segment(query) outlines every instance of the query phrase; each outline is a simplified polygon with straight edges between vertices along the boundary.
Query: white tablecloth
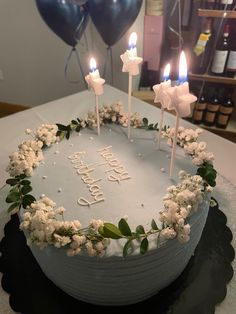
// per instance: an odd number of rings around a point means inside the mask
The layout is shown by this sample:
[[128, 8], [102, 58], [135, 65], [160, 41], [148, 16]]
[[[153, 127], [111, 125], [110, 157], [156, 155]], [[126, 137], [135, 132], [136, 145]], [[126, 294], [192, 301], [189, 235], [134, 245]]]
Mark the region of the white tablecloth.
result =
[[[8, 156], [17, 149], [17, 145], [24, 139], [26, 139], [25, 130], [27, 128], [34, 129], [44, 123], [57, 123], [68, 124], [70, 120], [79, 117], [85, 117], [88, 110], [94, 110], [94, 96], [92, 92], [84, 91], [46, 104], [35, 107], [29, 110], [25, 111], [0, 119], [0, 187], [4, 185], [8, 175], [5, 171], [8, 161]], [[236, 218], [236, 180], [235, 167], [236, 145], [218, 136], [205, 130], [200, 139], [207, 142], [209, 151], [215, 152], [215, 166], [219, 174], [216, 188], [214, 194], [220, 205], [220, 207], [226, 214], [228, 218], [228, 224], [234, 234], [233, 245], [236, 249], [236, 244], [235, 240], [236, 230], [235, 224]], [[235, 296], [236, 288], [236, 279], [234, 277], [228, 286], [228, 292], [226, 298], [216, 309], [216, 313], [225, 314], [234, 313], [236, 306], [236, 300]], [[132, 99], [132, 112], [138, 111], [144, 117], [148, 118], [150, 122], [159, 122], [160, 110], [150, 105], [135, 98]], [[127, 101], [127, 94], [109, 86], [106, 86], [104, 94], [99, 98], [100, 104], [109, 104], [120, 99], [126, 107]], [[8, 305], [8, 295], [0, 288], [0, 314], [13, 313]], [[0, 240], [3, 235], [3, 228], [8, 218], [7, 214], [0, 209]], [[165, 125], [174, 126], [175, 120], [174, 116], [165, 113]], [[196, 128], [196, 126], [181, 119], [181, 126]], [[235, 261], [232, 266], [236, 269]]]

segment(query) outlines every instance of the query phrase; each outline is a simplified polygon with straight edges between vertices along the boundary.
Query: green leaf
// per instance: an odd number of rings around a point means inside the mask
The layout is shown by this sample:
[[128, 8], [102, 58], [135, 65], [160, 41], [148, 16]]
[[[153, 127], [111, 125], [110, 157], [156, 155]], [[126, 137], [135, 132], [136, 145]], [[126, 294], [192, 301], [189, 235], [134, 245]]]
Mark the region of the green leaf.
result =
[[133, 250], [132, 245], [132, 241], [130, 238], [125, 244], [123, 250], [123, 257], [125, 258], [132, 253]]
[[17, 179], [7, 179], [6, 182], [8, 184], [11, 186], [17, 185], [16, 184], [20, 181]]
[[11, 204], [9, 208], [8, 207], [8, 211], [9, 213], [15, 209], [15, 208], [20, 206], [20, 202], [16, 202], [12, 204]]
[[10, 193], [9, 194], [6, 199], [6, 202], [9, 203], [16, 202], [20, 200], [21, 194], [20, 192], [14, 191]]
[[136, 233], [141, 234], [145, 234], [145, 230], [143, 226], [142, 225], [138, 225], [136, 228]]
[[159, 230], [159, 229], [154, 219], [152, 219], [151, 224], [152, 229], [155, 230]]
[[127, 222], [123, 217], [119, 222], [118, 225], [121, 232], [124, 236], [131, 236], [132, 234], [129, 226]]
[[62, 131], [59, 137], [60, 137], [60, 140], [63, 140], [65, 136], [65, 133], [63, 132]]
[[19, 183], [22, 185], [29, 185], [32, 183], [28, 180], [23, 180]]
[[31, 190], [32, 192], [32, 187], [29, 185], [24, 185], [21, 189], [22, 194], [24, 195], [30, 192]]
[[148, 119], [147, 118], [143, 118], [143, 123], [146, 127], [148, 124]]
[[75, 130], [76, 132], [80, 132], [81, 128], [81, 127], [82, 126], [78, 125]]
[[15, 185], [14, 187], [10, 189], [10, 192], [19, 192], [19, 188], [18, 185]]
[[75, 120], [70, 121], [73, 123], [71, 124], [78, 125], [78, 122]]
[[23, 173], [15, 177], [16, 179], [21, 180], [26, 178], [27, 176]]
[[99, 234], [103, 236], [104, 236], [104, 233], [103, 226], [100, 226], [98, 229]]
[[31, 203], [32, 203], [37, 200], [34, 198], [35, 197], [29, 194], [26, 195], [24, 195], [23, 198], [22, 202], [23, 208], [27, 208], [26, 207], [31, 205]]
[[67, 131], [67, 126], [60, 124], [56, 124], [59, 130], [62, 131]]
[[104, 223], [103, 229], [104, 237], [110, 238], [113, 239], [119, 239], [123, 237], [123, 236], [120, 231], [114, 224], [108, 223]]
[[149, 243], [147, 238], [144, 238], [141, 243], [140, 248], [140, 252], [142, 255], [146, 253], [147, 252]]

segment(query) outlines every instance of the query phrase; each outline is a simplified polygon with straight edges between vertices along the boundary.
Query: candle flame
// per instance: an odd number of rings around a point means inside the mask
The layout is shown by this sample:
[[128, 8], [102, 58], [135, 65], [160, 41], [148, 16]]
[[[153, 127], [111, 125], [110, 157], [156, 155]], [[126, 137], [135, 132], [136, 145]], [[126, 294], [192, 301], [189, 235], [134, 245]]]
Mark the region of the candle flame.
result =
[[180, 83], [184, 83], [187, 79], [187, 63], [184, 51], [182, 51], [180, 55], [179, 68], [179, 79]]
[[135, 48], [137, 40], [137, 33], [136, 32], [132, 32], [129, 38], [129, 47], [131, 48]]
[[96, 71], [97, 67], [96, 60], [92, 57], [90, 60], [90, 69], [92, 72]]
[[169, 79], [170, 71], [170, 63], [169, 63], [165, 66], [164, 70], [163, 77], [164, 80], [168, 80]]

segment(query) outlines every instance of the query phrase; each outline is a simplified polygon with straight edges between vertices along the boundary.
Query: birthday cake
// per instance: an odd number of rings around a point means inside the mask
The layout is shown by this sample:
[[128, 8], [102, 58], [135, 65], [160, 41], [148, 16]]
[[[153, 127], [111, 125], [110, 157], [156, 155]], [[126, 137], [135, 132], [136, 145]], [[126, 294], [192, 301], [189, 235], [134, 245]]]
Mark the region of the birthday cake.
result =
[[21, 223], [20, 227], [24, 231], [32, 252], [46, 276], [67, 293], [80, 300], [91, 303], [105, 305], [122, 305], [135, 303], [148, 298], [167, 286], [179, 276], [187, 264], [199, 241], [207, 217], [211, 190], [215, 183], [216, 173], [212, 164], [213, 154], [206, 152], [206, 143], [198, 142], [199, 130], [179, 128], [173, 176], [169, 176], [171, 145], [174, 133], [172, 128], [163, 128], [162, 135], [161, 150], [157, 149], [156, 137], [158, 126], [135, 114], [131, 116], [132, 132], [131, 140], [127, 138], [127, 116], [119, 102], [109, 106], [100, 107], [101, 135], [96, 134], [96, 116], [92, 112], [83, 120], [79, 118], [71, 121], [68, 125], [42, 125], [35, 131], [25, 130], [32, 138], [19, 145], [19, 150], [11, 155], [7, 170], [12, 178], [6, 181], [11, 186], [6, 200], [12, 213], [19, 211]]

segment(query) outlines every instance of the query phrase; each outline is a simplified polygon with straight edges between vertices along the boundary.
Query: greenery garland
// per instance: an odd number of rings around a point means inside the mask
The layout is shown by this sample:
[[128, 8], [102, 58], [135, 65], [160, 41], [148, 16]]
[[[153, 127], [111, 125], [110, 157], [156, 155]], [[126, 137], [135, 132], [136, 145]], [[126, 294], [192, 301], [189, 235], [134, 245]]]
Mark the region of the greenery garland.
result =
[[[123, 217], [119, 222], [117, 226], [106, 221], [96, 232], [92, 226], [78, 230], [76, 234], [71, 230], [61, 228], [61, 230], [57, 230], [57, 234], [61, 236], [67, 236], [71, 238], [75, 235], [84, 236], [94, 244], [95, 244], [105, 239], [125, 239], [126, 242], [123, 248], [123, 256], [125, 257], [132, 252], [132, 242], [137, 239], [140, 244], [140, 253], [144, 254], [147, 252], [149, 244], [148, 237], [154, 234], [158, 234], [158, 239], [162, 229], [159, 229], [154, 219], [152, 219], [150, 230], [145, 230], [142, 224], [136, 227], [135, 231], [131, 231], [127, 221]], [[31, 182], [27, 180], [25, 174], [20, 175], [9, 179], [5, 182], [12, 187], [11, 188], [5, 202], [11, 204], [7, 211], [15, 213], [16, 209], [26, 208], [36, 201], [33, 195], [29, 194], [32, 190]], [[72, 132], [80, 132], [82, 127], [82, 123], [86, 125], [84, 126], [89, 128], [89, 124], [85, 121], [78, 118], [76, 120], [72, 120], [70, 124], [66, 125], [61, 124], [57, 124], [58, 130], [56, 135], [63, 141], [64, 138], [69, 139]], [[204, 182], [204, 191], [208, 185], [214, 188], [217, 173], [213, 166], [210, 162], [204, 162], [197, 170], [197, 174], [203, 178]], [[154, 124], [149, 124], [148, 119], [143, 117], [142, 124], [139, 128], [147, 130], [153, 130], [158, 131], [158, 123]], [[107, 119], [104, 123], [112, 123], [111, 119]], [[165, 125], [163, 132], [168, 129]]]

